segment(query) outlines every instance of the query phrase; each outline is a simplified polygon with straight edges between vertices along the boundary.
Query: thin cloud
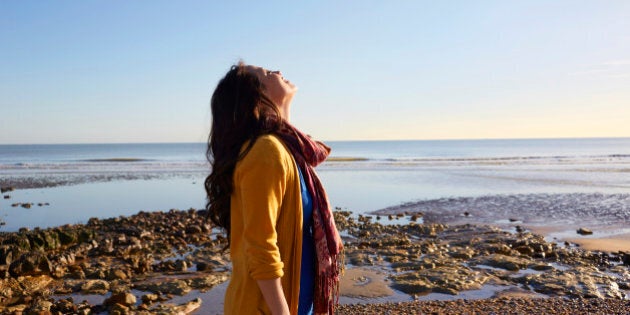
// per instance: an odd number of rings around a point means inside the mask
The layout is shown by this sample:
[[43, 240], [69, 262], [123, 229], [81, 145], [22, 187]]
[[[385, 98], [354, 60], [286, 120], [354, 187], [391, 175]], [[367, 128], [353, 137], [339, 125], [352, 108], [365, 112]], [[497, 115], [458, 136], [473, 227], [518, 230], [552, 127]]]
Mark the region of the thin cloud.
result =
[[614, 74], [608, 75], [608, 77], [613, 78], [628, 78], [630, 77], [630, 73], [617, 73], [619, 74]]
[[602, 76], [614, 78], [620, 78], [628, 76], [627, 69], [630, 65], [630, 59], [619, 59], [617, 60], [612, 60], [588, 66], [587, 69], [582, 70], [573, 72], [568, 74], [570, 76], [582, 76], [587, 75]]
[[575, 76], [590, 75], [596, 75], [603, 74], [601, 75], [609, 74], [614, 69], [591, 69], [587, 70], [578, 71], [574, 72], [568, 74], [571, 76]]
[[630, 59], [623, 59], [619, 60], [614, 60], [602, 63], [603, 66], [630, 66]]

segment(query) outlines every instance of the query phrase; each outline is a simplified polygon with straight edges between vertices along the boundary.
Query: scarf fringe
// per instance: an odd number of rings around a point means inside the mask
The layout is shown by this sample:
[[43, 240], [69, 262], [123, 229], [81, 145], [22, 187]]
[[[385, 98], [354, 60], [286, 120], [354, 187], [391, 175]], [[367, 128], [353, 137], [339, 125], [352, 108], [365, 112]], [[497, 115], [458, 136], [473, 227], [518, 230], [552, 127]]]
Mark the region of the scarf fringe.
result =
[[332, 272], [325, 273], [324, 276], [317, 278], [315, 289], [314, 304], [314, 312], [317, 314], [334, 314], [335, 308], [339, 303], [340, 289], [339, 283], [340, 277], [345, 273], [345, 254], [343, 250], [339, 254], [331, 257], [333, 267], [328, 270]]

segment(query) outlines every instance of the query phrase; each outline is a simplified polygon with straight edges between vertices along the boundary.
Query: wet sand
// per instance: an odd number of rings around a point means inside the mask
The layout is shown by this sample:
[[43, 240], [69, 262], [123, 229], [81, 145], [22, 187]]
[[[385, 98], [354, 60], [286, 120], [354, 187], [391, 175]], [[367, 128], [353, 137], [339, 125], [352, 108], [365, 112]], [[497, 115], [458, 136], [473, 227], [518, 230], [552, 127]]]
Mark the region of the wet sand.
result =
[[386, 274], [377, 272], [366, 268], [353, 268], [345, 271], [345, 274], [341, 277], [340, 288], [341, 295], [345, 297], [364, 298], [373, 298], [390, 296], [394, 294], [394, 292], [388, 285], [386, 281]]
[[617, 251], [621, 251], [630, 253], [630, 234], [624, 234], [617, 236], [613, 237], [593, 238], [568, 238], [567, 241], [578, 244], [582, 248], [586, 250], [597, 251], [608, 251], [612, 252]]

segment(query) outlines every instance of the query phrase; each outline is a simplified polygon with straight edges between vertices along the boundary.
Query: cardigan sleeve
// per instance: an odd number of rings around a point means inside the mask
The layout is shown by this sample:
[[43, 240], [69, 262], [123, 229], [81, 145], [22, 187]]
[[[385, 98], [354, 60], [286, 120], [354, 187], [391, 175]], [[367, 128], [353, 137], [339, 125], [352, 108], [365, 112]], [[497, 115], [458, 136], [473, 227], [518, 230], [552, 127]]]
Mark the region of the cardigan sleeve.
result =
[[287, 171], [283, 157], [283, 146], [267, 137], [260, 137], [249, 152], [240, 162], [238, 176], [235, 183], [241, 191], [242, 212], [243, 220], [243, 247], [245, 251], [248, 271], [254, 280], [279, 278], [283, 276], [283, 265], [277, 244], [277, 234], [276, 225], [287, 184]]

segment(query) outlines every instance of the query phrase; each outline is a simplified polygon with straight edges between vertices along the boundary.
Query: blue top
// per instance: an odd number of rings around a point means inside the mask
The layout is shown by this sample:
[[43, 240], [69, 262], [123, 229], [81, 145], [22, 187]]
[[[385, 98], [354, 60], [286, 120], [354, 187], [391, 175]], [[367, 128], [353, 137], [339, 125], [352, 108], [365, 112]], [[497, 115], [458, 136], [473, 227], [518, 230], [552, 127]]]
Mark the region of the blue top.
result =
[[313, 206], [312, 198], [308, 190], [300, 168], [298, 168], [300, 179], [301, 195], [303, 210], [303, 221], [302, 252], [300, 284], [298, 314], [301, 315], [308, 315], [313, 314], [313, 306], [315, 279], [315, 253], [314, 240], [312, 232], [313, 218], [312, 220]]

